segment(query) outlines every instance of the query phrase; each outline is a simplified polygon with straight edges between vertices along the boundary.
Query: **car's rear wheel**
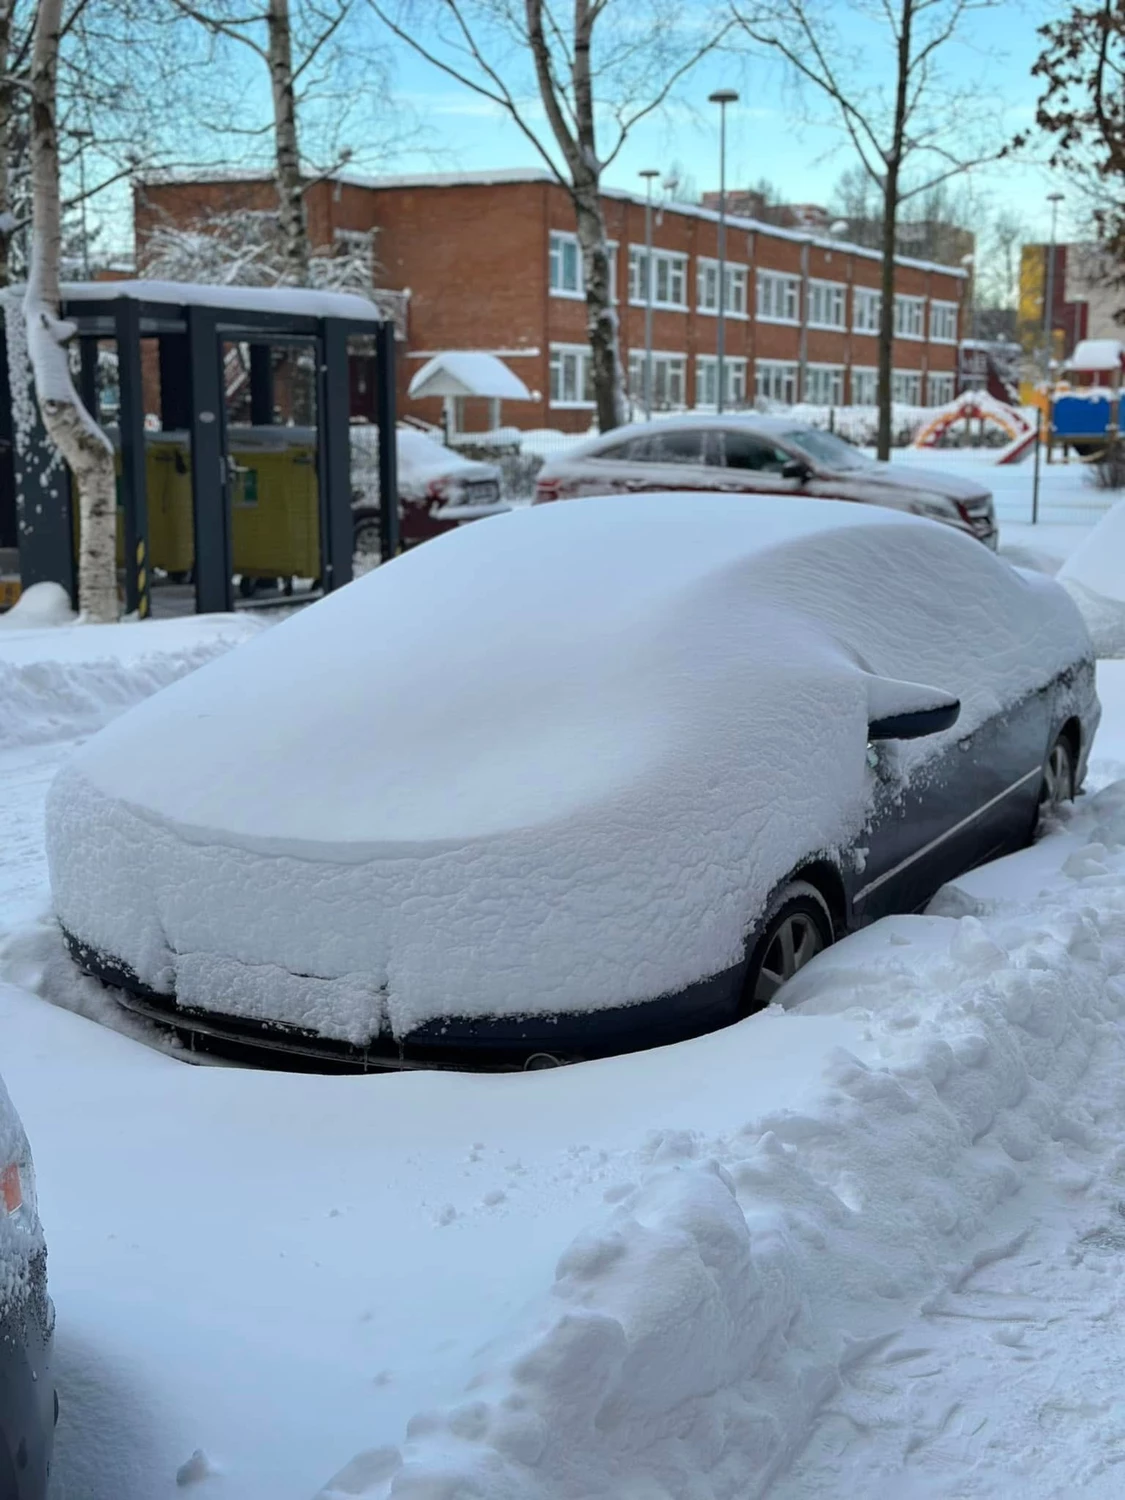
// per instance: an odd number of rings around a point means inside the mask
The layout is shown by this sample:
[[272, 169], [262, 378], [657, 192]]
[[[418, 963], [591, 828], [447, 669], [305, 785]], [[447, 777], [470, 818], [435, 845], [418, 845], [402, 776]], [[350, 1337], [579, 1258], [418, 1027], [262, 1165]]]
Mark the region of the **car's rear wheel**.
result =
[[833, 942], [834, 932], [831, 914], [827, 903], [817, 888], [807, 881], [794, 880], [782, 887], [771, 901], [749, 958], [743, 991], [742, 1012], [748, 1014], [763, 1008], [772, 1002], [783, 985]]
[[1055, 741], [1045, 761], [1039, 795], [1038, 810], [1039, 817], [1054, 812], [1065, 802], [1073, 800], [1075, 793], [1075, 769], [1073, 748], [1068, 735], [1060, 734]]

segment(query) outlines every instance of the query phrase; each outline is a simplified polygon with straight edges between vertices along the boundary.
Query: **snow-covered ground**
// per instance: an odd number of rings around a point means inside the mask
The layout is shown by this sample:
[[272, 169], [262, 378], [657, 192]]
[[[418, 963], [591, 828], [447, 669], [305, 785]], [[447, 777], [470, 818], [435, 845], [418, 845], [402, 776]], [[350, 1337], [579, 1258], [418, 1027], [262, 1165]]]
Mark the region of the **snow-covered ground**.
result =
[[[1087, 796], [1038, 847], [961, 880], [924, 917], [892, 919], [823, 956], [777, 1008], [718, 1035], [654, 1053], [530, 1075], [327, 1078], [196, 1067], [77, 1013], [116, 1019], [113, 1000], [69, 970], [50, 922], [40, 819], [47, 783], [72, 746], [130, 703], [259, 627], [244, 619], [0, 632], [0, 1068], [33, 1142], [58, 1320], [59, 1427], [54, 1500], [154, 1500], [185, 1492], [253, 1500], [308, 1500], [340, 1470], [325, 1494], [419, 1500], [802, 1500], [807, 1497], [1119, 1496], [1125, 1446], [1120, 1380], [1125, 1206], [1125, 660], [1099, 665], [1104, 712]], [[1083, 529], [1053, 525], [1003, 536], [1055, 566], [1077, 549]]]

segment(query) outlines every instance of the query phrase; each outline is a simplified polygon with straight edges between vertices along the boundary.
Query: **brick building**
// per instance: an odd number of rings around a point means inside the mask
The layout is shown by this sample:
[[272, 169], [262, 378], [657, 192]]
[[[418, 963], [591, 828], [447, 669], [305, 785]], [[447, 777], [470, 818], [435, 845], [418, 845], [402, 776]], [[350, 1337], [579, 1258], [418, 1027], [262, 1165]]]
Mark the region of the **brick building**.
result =
[[[502, 357], [535, 395], [535, 401], [505, 408], [504, 420], [523, 427], [586, 428], [593, 412], [580, 261], [570, 200], [545, 171], [515, 171], [361, 179], [342, 176], [313, 183], [307, 195], [311, 242], [322, 250], [374, 230], [378, 286], [409, 292], [409, 310], [400, 366], [400, 410], [438, 421], [438, 402], [407, 402], [409, 377], [433, 354], [448, 349], [488, 350]], [[806, 230], [792, 230], [732, 215], [727, 230], [725, 370], [728, 408], [752, 404], [756, 396], [829, 405], [871, 404], [875, 401], [880, 254]], [[654, 404], [661, 408], [705, 408], [716, 403], [717, 213], [705, 207], [678, 205], [653, 210]], [[963, 270], [900, 257], [897, 276], [894, 400], [912, 404], [940, 405], [954, 396], [966, 276]], [[646, 295], [645, 202], [640, 196], [608, 189], [603, 200], [614, 257], [615, 290], [629, 391], [641, 395]], [[236, 210], [269, 212], [276, 200], [268, 178], [144, 182], [135, 193], [138, 274], [144, 274], [146, 241], [155, 225]], [[483, 404], [464, 413], [466, 427], [479, 427], [488, 419]]]

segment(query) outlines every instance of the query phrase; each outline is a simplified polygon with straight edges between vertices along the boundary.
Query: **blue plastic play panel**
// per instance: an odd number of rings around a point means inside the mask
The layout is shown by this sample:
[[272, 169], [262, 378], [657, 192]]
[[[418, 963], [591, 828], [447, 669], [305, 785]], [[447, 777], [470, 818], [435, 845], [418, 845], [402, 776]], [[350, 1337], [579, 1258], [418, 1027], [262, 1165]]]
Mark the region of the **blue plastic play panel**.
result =
[[1060, 396], [1054, 401], [1052, 411], [1052, 425], [1053, 435], [1060, 438], [1093, 437], [1104, 436], [1108, 432], [1113, 402], [1104, 398], [1091, 399], [1075, 396]]

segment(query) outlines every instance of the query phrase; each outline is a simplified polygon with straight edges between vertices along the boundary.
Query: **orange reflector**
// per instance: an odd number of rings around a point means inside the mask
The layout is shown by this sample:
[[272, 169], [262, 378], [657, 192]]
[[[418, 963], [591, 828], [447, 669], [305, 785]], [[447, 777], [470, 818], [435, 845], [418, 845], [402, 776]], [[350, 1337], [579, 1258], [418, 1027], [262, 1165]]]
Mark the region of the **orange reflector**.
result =
[[13, 1215], [22, 1207], [22, 1188], [18, 1163], [12, 1163], [0, 1170], [0, 1192], [6, 1214]]

